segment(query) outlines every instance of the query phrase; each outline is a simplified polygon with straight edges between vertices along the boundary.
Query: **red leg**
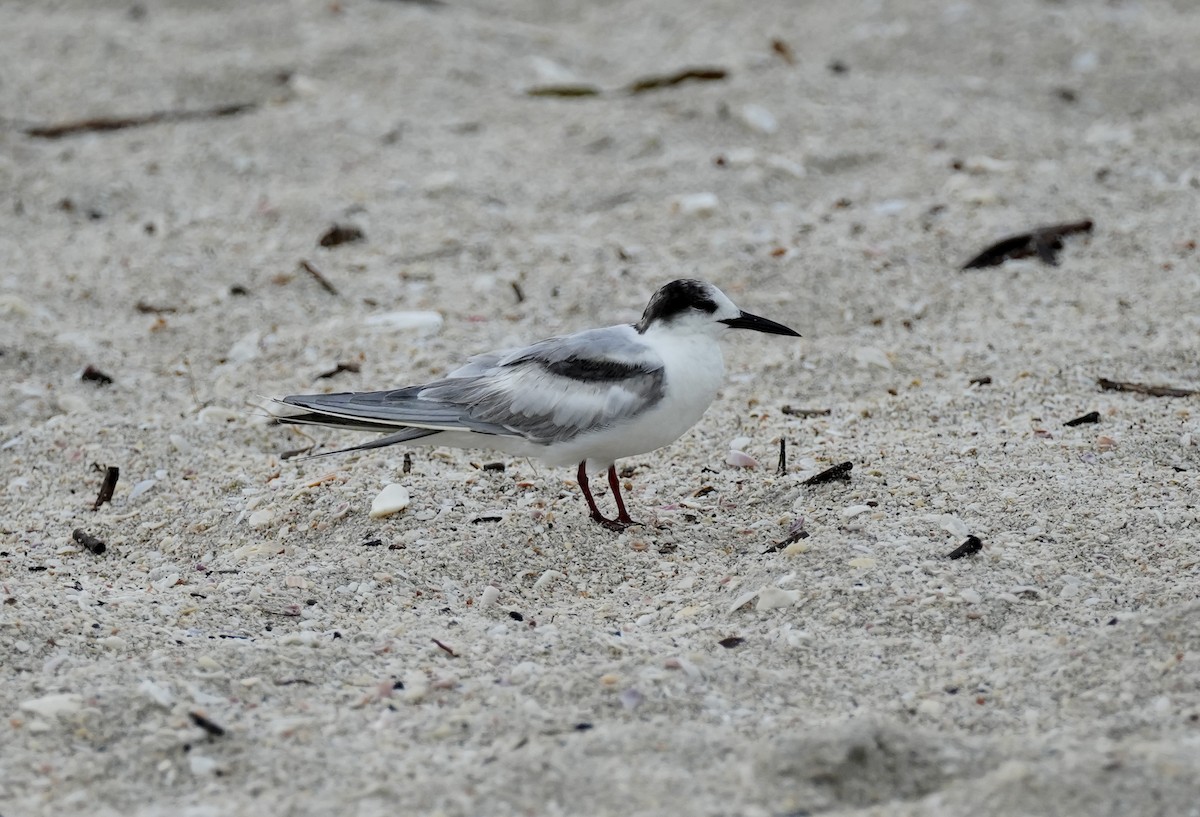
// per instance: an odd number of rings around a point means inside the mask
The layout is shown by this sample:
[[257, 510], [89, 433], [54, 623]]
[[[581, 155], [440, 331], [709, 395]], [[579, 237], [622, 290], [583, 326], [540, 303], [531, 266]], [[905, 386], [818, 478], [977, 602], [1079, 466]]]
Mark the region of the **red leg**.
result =
[[577, 481], [590, 510], [590, 515], [593, 520], [603, 524], [610, 522], [601, 513], [598, 508], [590, 489], [586, 468], [586, 460], [580, 463], [577, 474]]
[[618, 519], [607, 519], [599, 510], [590, 489], [586, 468], [586, 460], [580, 463], [577, 473], [577, 481], [589, 507], [591, 519], [609, 529], [618, 532], [622, 531], [632, 525], [639, 524], [631, 519], [626, 510], [619, 488], [615, 466], [609, 467], [609, 483], [614, 495], [618, 510]]
[[615, 465], [610, 465], [608, 472], [608, 481], [614, 497], [618, 511], [617, 521], [625, 525], [631, 525], [638, 524], [631, 519], [626, 509], [620, 489], [618, 475], [615, 469]]

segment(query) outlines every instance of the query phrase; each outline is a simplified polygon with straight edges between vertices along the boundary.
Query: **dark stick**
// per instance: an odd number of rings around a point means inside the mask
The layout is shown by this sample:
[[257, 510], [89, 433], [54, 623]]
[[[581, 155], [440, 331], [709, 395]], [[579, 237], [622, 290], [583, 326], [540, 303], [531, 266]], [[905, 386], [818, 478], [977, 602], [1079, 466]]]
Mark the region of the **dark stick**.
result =
[[600, 95], [601, 91], [598, 87], [584, 83], [566, 83], [537, 86], [530, 88], [525, 92], [530, 96], [537, 97], [587, 97]]
[[777, 472], [780, 476], [786, 475], [787, 471], [787, 462], [786, 439], [781, 437], [779, 441], [779, 454]]
[[725, 79], [729, 72], [722, 68], [687, 68], [671, 74], [650, 76], [637, 80], [629, 85], [627, 89], [629, 93], [634, 94], [674, 86], [689, 80], [710, 81]]
[[92, 553], [96, 555], [102, 555], [106, 550], [106, 544], [100, 540], [81, 529], [75, 529], [72, 534], [72, 539]]
[[803, 529], [804, 520], [800, 517], [791, 527], [787, 536], [783, 539], [770, 546], [765, 550], [761, 552], [761, 555], [774, 552], [779, 552], [794, 543], [810, 536], [809, 532]]
[[334, 368], [325, 372], [318, 374], [316, 379], [327, 379], [344, 372], [358, 373], [362, 370], [360, 364], [353, 362], [338, 362]]
[[964, 543], [947, 555], [948, 559], [960, 559], [978, 553], [982, 548], [983, 542], [977, 537], [972, 535], [968, 537]]
[[1198, 394], [1196, 390], [1187, 389], [1164, 386], [1154, 386], [1131, 382], [1115, 381], [1100, 377], [1097, 382], [1101, 389], [1107, 390], [1139, 393], [1157, 397], [1184, 397]]
[[119, 478], [119, 468], [116, 466], [108, 466], [98, 494], [93, 506], [93, 510], [97, 510], [105, 503], [110, 501], [112, 497]]
[[413, 462], [411, 453], [405, 453], [403, 457], [402, 474], [408, 474], [411, 472]]
[[333, 296], [338, 297], [340, 294], [336, 288], [325, 278], [323, 274], [307, 261], [302, 259], [299, 263], [299, 266], [317, 281], [320, 286]]
[[450, 647], [436, 638], [433, 638], [432, 641], [441, 649], [447, 653], [452, 657], [458, 657], [458, 654]]
[[1065, 422], [1063, 425], [1067, 427], [1072, 427], [1087, 424], [1100, 423], [1100, 415], [1098, 411], [1093, 411]]
[[27, 128], [24, 132], [27, 136], [49, 139], [56, 139], [88, 132], [106, 132], [166, 122], [176, 122], [199, 119], [228, 117], [250, 111], [256, 107], [256, 103], [236, 103], [217, 107], [197, 110], [173, 110], [154, 112], [148, 114], [123, 117], [99, 117]]
[[848, 461], [833, 466], [823, 471], [804, 481], [803, 485], [817, 485], [839, 480], [849, 480], [851, 471], [853, 467], [853, 463]]
[[786, 415], [804, 417], [827, 416], [831, 414], [831, 409], [810, 409], [796, 408], [789, 405], [785, 405], [781, 408], [781, 412]]
[[1053, 266], [1057, 265], [1057, 256], [1063, 245], [1063, 238], [1078, 232], [1090, 232], [1094, 226], [1092, 220], [1086, 219], [1080, 221], [1047, 226], [1005, 238], [988, 247], [963, 265], [962, 270], [976, 269], [1001, 265], [1007, 260], [1036, 256], [1045, 263]]
[[189, 716], [192, 722], [197, 726], [201, 728], [211, 737], [221, 737], [226, 734], [226, 730], [201, 713], [196, 711], [190, 711]]
[[513, 281], [511, 285], [518, 304], [524, 302], [526, 297], [522, 288], [519, 282]]

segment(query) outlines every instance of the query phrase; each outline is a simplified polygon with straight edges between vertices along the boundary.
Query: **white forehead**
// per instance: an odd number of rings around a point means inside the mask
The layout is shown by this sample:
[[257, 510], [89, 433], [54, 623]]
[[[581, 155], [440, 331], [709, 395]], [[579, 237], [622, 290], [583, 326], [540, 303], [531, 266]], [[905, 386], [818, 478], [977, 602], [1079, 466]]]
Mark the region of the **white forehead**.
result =
[[718, 320], [740, 316], [741, 310], [722, 291], [712, 284], [706, 284], [709, 298], [717, 305], [717, 311], [713, 314], [712, 318]]

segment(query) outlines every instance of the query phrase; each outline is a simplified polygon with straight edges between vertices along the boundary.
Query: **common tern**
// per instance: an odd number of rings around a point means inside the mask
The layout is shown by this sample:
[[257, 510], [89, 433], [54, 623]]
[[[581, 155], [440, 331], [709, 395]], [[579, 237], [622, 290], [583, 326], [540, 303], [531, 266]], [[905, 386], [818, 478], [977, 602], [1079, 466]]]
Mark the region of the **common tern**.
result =
[[[442, 379], [420, 385], [380, 391], [288, 396], [272, 402], [271, 413], [278, 421], [386, 433], [383, 437], [329, 454], [366, 450], [403, 443], [493, 449], [513, 455], [537, 458], [553, 466], [578, 465], [577, 480], [594, 521], [616, 532], [636, 524], [625, 507], [614, 462], [619, 458], [643, 454], [671, 444], [696, 423], [714, 399], [723, 378], [724, 366], [719, 339], [730, 328], [799, 337], [796, 330], [742, 310], [712, 283], [688, 279], [671, 281], [654, 293], [639, 322], [587, 330], [517, 348], [479, 354]], [[610, 520], [601, 513], [589, 487], [588, 474], [606, 469], [618, 516]]]

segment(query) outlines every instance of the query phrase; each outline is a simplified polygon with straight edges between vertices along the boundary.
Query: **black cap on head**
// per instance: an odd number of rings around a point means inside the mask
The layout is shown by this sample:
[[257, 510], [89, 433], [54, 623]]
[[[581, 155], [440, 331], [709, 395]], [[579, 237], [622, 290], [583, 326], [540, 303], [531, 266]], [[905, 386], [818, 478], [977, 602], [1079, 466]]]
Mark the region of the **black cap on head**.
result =
[[717, 312], [718, 306], [711, 296], [709, 285], [697, 280], [689, 279], [680, 279], [668, 283], [655, 292], [636, 327], [639, 333], [644, 333], [649, 326], [655, 322], [668, 322], [674, 318], [692, 309], [711, 314]]

